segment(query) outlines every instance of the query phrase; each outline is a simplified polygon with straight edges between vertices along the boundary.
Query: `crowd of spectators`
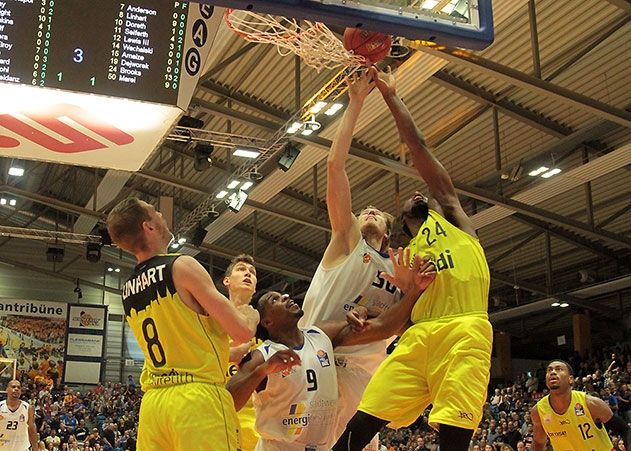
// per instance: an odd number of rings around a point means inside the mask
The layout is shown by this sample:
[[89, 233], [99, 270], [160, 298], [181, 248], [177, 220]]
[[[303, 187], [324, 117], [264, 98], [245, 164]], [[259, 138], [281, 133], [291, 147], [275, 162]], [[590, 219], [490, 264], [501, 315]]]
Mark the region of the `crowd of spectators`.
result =
[[[530, 416], [530, 410], [547, 392], [545, 381], [546, 368], [542, 363], [539, 368], [534, 368], [529, 372], [522, 374], [514, 381], [492, 387], [488, 401], [485, 405], [483, 418], [471, 441], [470, 451], [516, 451], [531, 450], [533, 441], [533, 427]], [[631, 427], [631, 348], [628, 344], [615, 347], [608, 352], [600, 351], [595, 353], [587, 359], [582, 359], [577, 352], [566, 359], [572, 366], [575, 374], [574, 390], [584, 391], [593, 396], [599, 397], [608, 403], [615, 415], [620, 415]], [[381, 433], [381, 451], [415, 451], [438, 450], [438, 436], [427, 423], [429, 408], [415, 423], [408, 428], [395, 431], [384, 428]], [[615, 450], [622, 451], [627, 449], [619, 438], [610, 434]]]
[[39, 450], [63, 451], [68, 450], [99, 451], [123, 451], [136, 449], [137, 422], [141, 396], [141, 392], [130, 379], [126, 384], [116, 383], [99, 384], [94, 388], [81, 392], [65, 386], [59, 389], [50, 389], [47, 384], [28, 379], [23, 384], [23, 399], [34, 405], [36, 426], [39, 436]]
[[[66, 386], [56, 389], [40, 380], [29, 379], [25, 374], [23, 381], [23, 398], [34, 406], [36, 427], [39, 435], [39, 450], [54, 450], [115, 451], [135, 450], [138, 413], [142, 394], [130, 378], [126, 383], [109, 383], [81, 392]], [[531, 449], [533, 440], [533, 428], [530, 416], [530, 408], [548, 392], [545, 386], [545, 367], [542, 363], [539, 368], [522, 374], [514, 381], [493, 387], [488, 401], [485, 405], [483, 418], [472, 439], [470, 449], [474, 451], [522, 451]], [[609, 353], [599, 352], [584, 360], [576, 353], [568, 359], [575, 372], [575, 390], [580, 390], [601, 398], [609, 404], [614, 414], [620, 416], [631, 425], [631, 348], [627, 345], [614, 348]], [[381, 451], [413, 451], [438, 450], [438, 435], [428, 424], [429, 408], [412, 426], [396, 431], [384, 428], [381, 433]], [[615, 451], [627, 450], [618, 437], [612, 436]]]

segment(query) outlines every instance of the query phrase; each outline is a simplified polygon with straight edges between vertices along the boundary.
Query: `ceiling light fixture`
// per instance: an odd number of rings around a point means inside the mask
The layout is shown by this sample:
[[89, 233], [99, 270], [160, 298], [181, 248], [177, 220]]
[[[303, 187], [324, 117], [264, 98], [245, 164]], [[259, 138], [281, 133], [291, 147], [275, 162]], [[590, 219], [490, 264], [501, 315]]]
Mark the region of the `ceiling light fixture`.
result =
[[326, 110], [324, 114], [328, 116], [332, 116], [335, 114], [344, 107], [344, 104], [340, 103], [335, 103], [329, 107], [330, 108]]
[[559, 168], [554, 168], [546, 172], [541, 175], [542, 178], [549, 178], [563, 171]]
[[255, 149], [250, 149], [240, 148], [236, 147], [233, 153], [233, 156], [248, 158], [255, 159], [259, 156], [261, 152], [259, 150]]
[[9, 176], [13, 176], [20, 177], [24, 175], [24, 168], [17, 166], [11, 166], [8, 171]]
[[549, 170], [549, 168], [545, 166], [544, 166], [539, 167], [539, 168], [528, 173], [529, 176], [535, 177], [540, 175], [543, 173], [544, 173]]

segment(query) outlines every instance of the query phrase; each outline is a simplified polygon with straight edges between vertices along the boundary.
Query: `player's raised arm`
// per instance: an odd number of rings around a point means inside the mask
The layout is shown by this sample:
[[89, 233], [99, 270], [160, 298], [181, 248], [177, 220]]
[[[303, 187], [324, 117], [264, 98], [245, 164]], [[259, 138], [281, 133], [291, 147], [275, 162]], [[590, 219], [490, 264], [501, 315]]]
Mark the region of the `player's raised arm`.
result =
[[210, 276], [202, 266], [193, 258], [189, 256], [182, 256], [173, 263], [173, 277], [178, 292], [182, 291], [191, 295], [208, 314], [212, 315], [233, 340], [238, 343], [246, 342], [254, 336], [259, 319], [259, 313], [247, 304], [237, 308], [224, 296], [217, 290]]
[[342, 119], [331, 147], [327, 161], [327, 207], [333, 235], [322, 260], [323, 266], [333, 266], [338, 259], [349, 254], [361, 237], [360, 227], [356, 218], [352, 211], [351, 189], [345, 167], [351, 145], [354, 129], [366, 96], [375, 85], [366, 74], [359, 75], [355, 74], [348, 80], [350, 101]]
[[396, 85], [394, 76], [391, 72], [383, 73], [372, 67], [370, 72], [385, 101], [394, 117], [400, 136], [410, 150], [414, 165], [420, 175], [427, 184], [433, 198], [439, 205], [442, 210], [442, 214], [452, 223], [471, 235], [476, 236], [475, 229], [471, 221], [462, 208], [452, 181], [447, 171], [430, 150], [423, 134], [417, 126], [408, 109], [396, 92]]
[[247, 402], [254, 391], [264, 382], [268, 375], [290, 369], [292, 367], [301, 363], [300, 358], [293, 350], [288, 349], [277, 352], [266, 361], [260, 351], [256, 350], [252, 351], [250, 355], [245, 358], [246, 361], [241, 365], [238, 371], [226, 385], [227, 390], [231, 393], [234, 401], [236, 410], [240, 410]]

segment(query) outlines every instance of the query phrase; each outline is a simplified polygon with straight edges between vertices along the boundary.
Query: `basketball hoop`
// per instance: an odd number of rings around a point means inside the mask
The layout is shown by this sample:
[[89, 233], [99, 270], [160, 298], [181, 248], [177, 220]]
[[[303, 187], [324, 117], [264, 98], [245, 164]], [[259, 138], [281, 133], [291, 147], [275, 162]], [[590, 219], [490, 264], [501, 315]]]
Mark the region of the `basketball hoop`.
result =
[[296, 20], [283, 17], [278, 18], [267, 14], [258, 14], [248, 11], [242, 11], [228, 8], [223, 16], [228, 27], [234, 32], [243, 38], [251, 42], [265, 43], [277, 45], [280, 56], [285, 56], [291, 53], [295, 53], [308, 65], [314, 68], [319, 72], [323, 69], [332, 69], [342, 66], [357, 68], [366, 65], [365, 58], [354, 54], [345, 49], [342, 43], [326, 25], [318, 22], [304, 21], [304, 25], [299, 24]]

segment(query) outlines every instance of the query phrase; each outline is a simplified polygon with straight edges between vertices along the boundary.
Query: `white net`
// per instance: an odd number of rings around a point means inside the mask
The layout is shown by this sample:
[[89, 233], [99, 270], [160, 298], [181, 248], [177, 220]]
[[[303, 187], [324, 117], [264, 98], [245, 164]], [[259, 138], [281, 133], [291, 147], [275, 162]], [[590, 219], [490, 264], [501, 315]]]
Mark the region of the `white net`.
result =
[[276, 45], [280, 54], [284, 56], [294, 52], [308, 65], [319, 71], [323, 69], [333, 69], [346, 66], [354, 68], [366, 65], [365, 58], [354, 54], [345, 49], [342, 43], [326, 25], [317, 22], [303, 21], [300, 25], [296, 20], [287, 18], [231, 9], [227, 9], [224, 16], [224, 20], [230, 29], [245, 39], [252, 42], [267, 43]]

